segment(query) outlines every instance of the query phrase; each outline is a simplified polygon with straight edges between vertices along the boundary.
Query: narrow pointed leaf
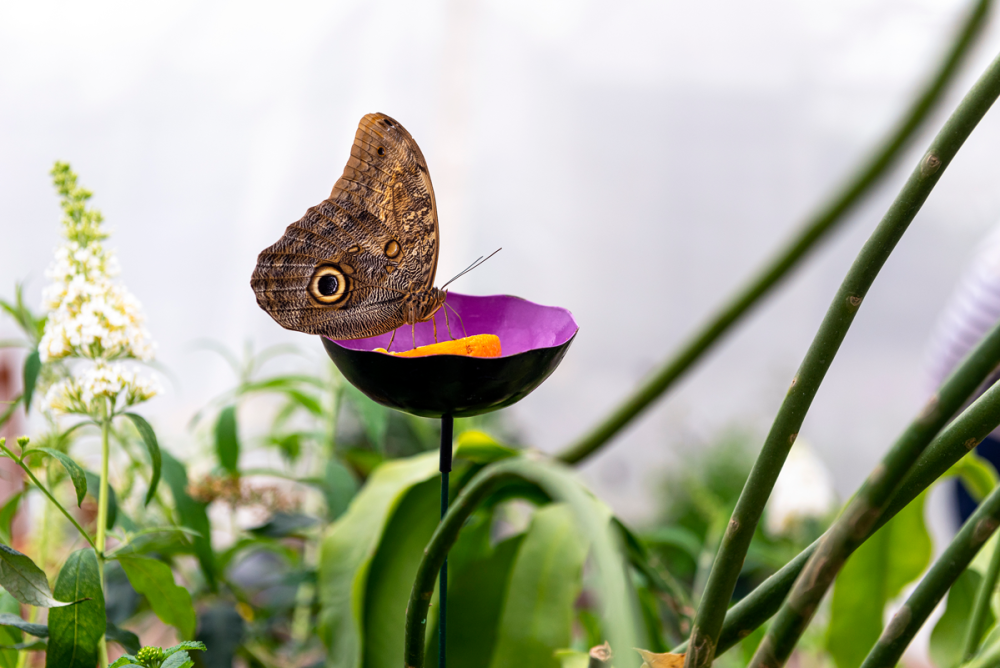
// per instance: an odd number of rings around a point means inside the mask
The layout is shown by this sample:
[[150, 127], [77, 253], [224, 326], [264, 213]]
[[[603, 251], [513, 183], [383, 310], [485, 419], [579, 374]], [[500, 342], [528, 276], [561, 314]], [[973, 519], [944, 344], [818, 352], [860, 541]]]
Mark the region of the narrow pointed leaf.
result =
[[87, 480], [85, 471], [66, 453], [47, 447], [36, 447], [29, 450], [24, 454], [24, 458], [30, 457], [32, 453], [42, 453], [56, 458], [62, 465], [68, 474], [76, 492], [78, 507], [81, 505], [87, 493]]
[[11, 529], [13, 520], [16, 514], [20, 502], [23, 497], [23, 492], [19, 492], [10, 497], [0, 510], [0, 542], [7, 544], [12, 543]]
[[54, 608], [68, 605], [72, 602], [63, 602], [54, 598], [49, 588], [47, 577], [43, 571], [27, 556], [5, 545], [0, 544], [0, 584], [13, 596], [22, 603], [39, 607]]
[[23, 395], [25, 413], [27, 414], [30, 410], [32, 400], [38, 377], [42, 366], [38, 349], [31, 352], [25, 360], [23, 371]]
[[4, 626], [16, 628], [36, 637], [47, 638], [49, 634], [47, 625], [28, 622], [17, 615], [8, 612], [0, 613], [0, 626]]
[[[16, 599], [7, 592], [0, 590], [0, 611], [20, 619], [20, 605]], [[1, 626], [0, 631], [0, 643], [7, 645], [13, 645], [23, 642], [24, 634], [17, 628], [12, 626]], [[0, 651], [0, 668], [16, 668], [18, 661], [18, 652], [13, 650]]]
[[157, 439], [154, 431], [147, 421], [140, 415], [133, 413], [124, 414], [130, 419], [142, 437], [150, 457], [152, 469], [151, 477], [149, 487], [145, 500], [147, 506], [154, 497], [161, 476], [162, 462], [162, 458]]
[[[117, 496], [113, 488], [109, 484], [108, 489], [108, 511], [106, 527], [109, 530], [113, 528], [116, 522], [118, 513]], [[99, 501], [100, 480], [99, 476], [89, 471], [84, 472], [87, 483], [87, 492], [95, 501]]]
[[97, 556], [93, 549], [88, 548], [72, 553], [61, 570], [55, 584], [55, 595], [62, 600], [90, 599], [76, 605], [54, 609], [49, 612], [48, 624], [50, 637], [46, 660], [46, 668], [94, 668], [98, 660], [98, 647], [106, 629], [106, 614]]
[[165, 623], [178, 629], [183, 637], [190, 638], [194, 636], [196, 618], [190, 595], [187, 589], [176, 585], [172, 570], [167, 564], [152, 558], [138, 556], [120, 557], [119, 562], [136, 591], [145, 595], [156, 615]]
[[197, 501], [187, 494], [188, 480], [184, 466], [166, 451], [162, 451], [164, 480], [170, 488], [181, 524], [197, 534], [192, 540], [195, 552], [209, 586], [213, 591], [216, 587], [216, 559], [211, 543], [211, 528], [204, 503]]
[[229, 406], [221, 411], [215, 427], [216, 452], [220, 465], [229, 472], [235, 474], [238, 470], [238, 465], [240, 450], [237, 427], [236, 412], [236, 406]]
[[138, 636], [134, 633], [108, 622], [106, 630], [106, 638], [110, 641], [116, 642], [118, 644], [130, 654], [136, 654], [141, 648], [141, 643]]

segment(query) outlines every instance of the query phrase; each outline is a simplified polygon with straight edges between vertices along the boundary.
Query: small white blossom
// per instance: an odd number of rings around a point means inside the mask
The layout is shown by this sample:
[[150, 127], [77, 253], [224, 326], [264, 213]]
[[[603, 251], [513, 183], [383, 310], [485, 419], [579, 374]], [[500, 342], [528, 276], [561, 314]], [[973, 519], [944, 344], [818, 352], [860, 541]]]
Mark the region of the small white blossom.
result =
[[47, 362], [71, 358], [85, 358], [93, 363], [83, 372], [54, 384], [46, 393], [46, 403], [54, 412], [87, 414], [96, 417], [102, 415], [102, 407], [120, 408], [147, 400], [159, 391], [152, 381], [141, 377], [133, 370], [110, 360], [131, 359], [149, 361], [153, 359], [154, 345], [146, 328], [140, 303], [121, 283], [112, 280], [121, 272], [116, 257], [102, 243], [107, 237], [100, 212], [85, 206], [91, 194], [76, 185], [76, 178], [67, 165], [57, 163], [52, 175], [62, 198], [64, 244], [57, 249], [54, 260], [46, 275], [52, 282], [43, 292], [44, 307], [49, 310], [39, 348], [41, 360]]
[[775, 484], [767, 504], [766, 529], [771, 535], [786, 535], [805, 520], [825, 518], [833, 509], [837, 501], [830, 474], [821, 460], [806, 444], [800, 441], [793, 446]]

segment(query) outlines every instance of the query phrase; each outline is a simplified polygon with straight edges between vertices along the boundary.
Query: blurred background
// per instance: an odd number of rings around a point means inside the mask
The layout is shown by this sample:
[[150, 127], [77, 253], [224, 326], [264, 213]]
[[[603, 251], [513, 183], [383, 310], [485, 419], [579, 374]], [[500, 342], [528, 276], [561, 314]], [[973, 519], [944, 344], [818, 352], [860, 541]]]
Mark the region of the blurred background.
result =
[[[281, 328], [257, 307], [248, 281], [258, 253], [327, 193], [345, 165], [359, 118], [379, 110], [402, 122], [419, 143], [430, 166], [439, 205], [442, 244], [438, 276], [444, 279], [501, 245], [502, 252], [453, 287], [474, 294], [508, 293], [571, 309], [582, 328], [564, 363], [544, 386], [505, 414], [527, 444], [554, 452], [585, 433], [689, 335], [840, 184], [904, 110], [950, 40], [967, 3], [948, 0], [787, 0], [682, 2], [557, 0], [447, 0], [417, 3], [344, 1], [270, 4], [242, 2], [41, 2], [0, 4], [0, 292], [8, 298], [20, 280], [36, 308], [58, 237], [60, 212], [48, 173], [54, 160], [70, 161], [109, 222], [127, 286], [143, 302], [160, 361], [170, 373], [168, 392], [145, 409], [167, 447], [185, 453], [189, 416], [235, 380], [222, 360], [191, 345], [206, 336], [235, 349], [289, 342], [320, 350], [319, 341]], [[829, 469], [841, 499], [850, 494], [921, 405], [930, 389], [925, 350], [937, 317], [977, 245], [1000, 216], [1000, 189], [996, 185], [1000, 116], [994, 109], [950, 168], [875, 283], [800, 433]], [[659, 405], [582, 469], [593, 486], [624, 517], [638, 522], [655, 514], [658, 482], [689, 453], [736, 429], [759, 444], [845, 270], [949, 111], [1000, 47], [1000, 22], [994, 20], [935, 118], [882, 189], [859, 208], [846, 226]], [[941, 526], [948, 496], [932, 501]], [[0, 337], [14, 333], [13, 324], [0, 320]]]

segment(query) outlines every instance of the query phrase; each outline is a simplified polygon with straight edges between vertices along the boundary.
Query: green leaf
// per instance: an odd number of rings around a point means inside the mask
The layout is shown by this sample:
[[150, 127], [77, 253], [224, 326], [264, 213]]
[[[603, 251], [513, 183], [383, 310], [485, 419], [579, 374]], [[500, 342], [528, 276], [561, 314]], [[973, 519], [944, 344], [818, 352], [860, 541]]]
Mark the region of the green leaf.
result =
[[163, 451], [163, 478], [171, 490], [175, 507], [181, 524], [199, 535], [193, 538], [194, 549], [207, 582], [213, 591], [216, 587], [216, 571], [215, 556], [211, 543], [211, 527], [206, 510], [206, 504], [195, 500], [187, 494], [188, 480], [184, 466], [167, 452]]
[[[106, 526], [108, 530], [112, 529], [116, 522], [118, 513], [117, 496], [114, 489], [109, 484], [108, 489], [108, 512]], [[100, 476], [89, 471], [84, 471], [87, 487], [87, 492], [94, 500], [99, 502], [100, 486]]]
[[[327, 668], [358, 668], [362, 662], [364, 607], [368, 571], [383, 536], [384, 529], [399, 505], [411, 488], [438, 475], [438, 454], [434, 452], [388, 462], [375, 469], [346, 512], [328, 528], [322, 541], [318, 569], [318, 591], [320, 603], [319, 624], [320, 637], [328, 648], [337, 648], [329, 654]], [[399, 620], [403, 619], [401, 610]]]
[[31, 641], [0, 646], [0, 649], [4, 650], [25, 651], [43, 651], [47, 650], [47, 642], [43, 640], [36, 640]]
[[152, 470], [149, 487], [145, 500], [145, 504], [148, 505], [154, 497], [161, 476], [162, 462], [162, 457], [154, 430], [142, 416], [134, 413], [125, 413], [125, 416], [129, 418], [141, 436], [149, 454]]
[[[5, 618], [9, 616], [17, 618], [20, 622], [20, 605], [17, 600], [6, 591], [0, 591], [0, 610], [3, 614], [1, 616]], [[23, 634], [18, 627], [5, 625], [0, 628], [0, 644], [15, 645], [22, 642]], [[18, 660], [18, 654], [16, 650], [2, 650], [0, 654], [0, 668], [16, 668]]]
[[554, 655], [558, 663], [559, 668], [587, 668], [590, 664], [590, 659], [589, 654], [566, 649], [568, 650], [558, 650]]
[[973, 451], [966, 455], [952, 466], [946, 473], [944, 477], [951, 476], [957, 476], [962, 482], [969, 493], [977, 503], [983, 500], [997, 484], [998, 478], [996, 470], [989, 461], [979, 456]]
[[165, 659], [160, 668], [192, 668], [194, 663], [189, 656], [186, 651], [181, 651]]
[[355, 410], [363, 425], [369, 441], [373, 448], [380, 452], [382, 451], [388, 426], [389, 409], [377, 404], [352, 385], [347, 384], [345, 390], [346, 397]]
[[275, 512], [264, 524], [256, 527], [249, 528], [248, 531], [256, 536], [268, 538], [281, 538], [294, 535], [301, 536], [303, 531], [316, 525], [320, 522], [314, 517], [298, 513]]
[[[449, 663], [456, 666], [484, 665], [494, 653], [504, 600], [514, 563], [525, 536], [518, 534], [499, 543], [494, 549], [489, 549], [487, 536], [487, 553], [466, 562], [457, 561], [453, 570], [449, 562], [449, 582], [447, 656]], [[437, 665], [437, 643], [433, 642], [429, 648], [427, 666]], [[466, 532], [464, 527], [458, 542]]]
[[29, 557], [5, 545], [0, 544], [0, 585], [20, 602], [25, 604], [39, 607], [56, 608], [70, 604], [55, 599], [50, 591], [46, 575]]
[[221, 410], [215, 428], [215, 434], [216, 452], [220, 465], [230, 473], [237, 473], [240, 453], [240, 445], [238, 439], [236, 413], [236, 408], [233, 404]]
[[487, 434], [477, 430], [468, 430], [458, 435], [453, 456], [457, 459], [462, 459], [479, 464], [486, 464], [510, 457], [516, 456], [520, 453], [514, 449], [499, 443]]
[[[398, 668], [404, 650], [404, 627], [400, 624], [401, 618], [400, 612], [406, 609], [416, 572], [424, 550], [438, 522], [440, 510], [440, 483], [435, 477], [411, 488], [396, 509], [385, 528], [381, 542], [368, 570], [366, 591], [364, 597], [364, 638], [372, 640], [364, 646], [364, 667], [369, 668]], [[457, 659], [452, 659], [454, 666], [464, 665]]]
[[499, 624], [496, 646], [490, 665], [495, 668], [559, 668], [559, 661], [553, 656], [556, 650], [569, 646], [572, 637], [573, 607], [582, 587], [581, 576], [588, 549], [587, 540], [582, 536], [572, 508], [565, 503], [547, 505], [536, 512], [518, 552], [510, 578]]
[[199, 614], [198, 631], [198, 639], [204, 642], [208, 649], [199, 656], [200, 664], [207, 668], [228, 668], [232, 666], [235, 654], [241, 643], [246, 631], [244, 620], [231, 603], [221, 602]]
[[929, 563], [932, 551], [932, 543], [924, 522], [924, 505], [926, 494], [921, 494], [868, 540], [851, 556], [837, 578], [834, 589], [830, 621], [827, 632], [826, 646], [838, 668], [858, 668], [882, 632], [885, 606], [900, 593], [903, 587], [916, 579], [925, 569]]
[[347, 509], [349, 504], [357, 492], [358, 488], [358, 483], [351, 471], [337, 460], [331, 458], [326, 465], [324, 477], [316, 483], [325, 498], [327, 509], [327, 519], [332, 522], [340, 517]]
[[[945, 611], [935, 626], [930, 637], [930, 656], [936, 668], [952, 668], [960, 664], [963, 645], [975, 599], [982, 577], [979, 573], [968, 567], [949, 589]], [[992, 627], [995, 618], [991, 610], [988, 610], [984, 626], [985, 631]]]
[[41, 367], [40, 352], [36, 349], [31, 352], [25, 360], [23, 370], [23, 401], [26, 415], [30, 411], [33, 395]]
[[190, 594], [187, 589], [176, 585], [172, 570], [167, 564], [152, 558], [137, 556], [119, 557], [120, 563], [134, 589], [146, 597], [156, 615], [165, 623], [178, 629], [182, 637], [189, 638], [194, 636], [196, 618]]
[[181, 651], [194, 650], [206, 651], [207, 649], [206, 645], [202, 642], [198, 641], [182, 641], [176, 645], [163, 649], [164, 657], [168, 657]]
[[76, 492], [78, 507], [82, 504], [84, 498], [87, 492], [87, 479], [84, 471], [67, 453], [47, 447], [35, 447], [28, 450], [23, 454], [22, 459], [29, 457], [34, 453], [42, 453], [55, 458], [60, 462], [68, 474]]
[[139, 664], [133, 663], [134, 657], [127, 656], [123, 656], [118, 659], [109, 666], [109, 668], [146, 668]]
[[20, 617], [18, 613], [10, 612], [2, 612], [0, 615], [0, 626], [13, 627], [39, 638], [47, 638], [49, 634], [48, 627], [43, 624], [38, 624], [25, 621]]
[[18, 492], [9, 498], [0, 510], [0, 542], [8, 544], [13, 543], [11, 534], [12, 528], [12, 523], [15, 517], [20, 502], [23, 497], [23, 492]]
[[141, 648], [141, 643], [138, 637], [135, 633], [119, 627], [112, 623], [108, 622], [106, 630], [106, 636], [107, 640], [118, 643], [128, 654], [136, 654]]
[[62, 568], [55, 584], [55, 596], [66, 601], [88, 599], [76, 605], [52, 609], [49, 613], [48, 624], [50, 635], [45, 668], [94, 668], [98, 660], [98, 647], [106, 629], [106, 614], [98, 561], [95, 550], [87, 548], [72, 553]]

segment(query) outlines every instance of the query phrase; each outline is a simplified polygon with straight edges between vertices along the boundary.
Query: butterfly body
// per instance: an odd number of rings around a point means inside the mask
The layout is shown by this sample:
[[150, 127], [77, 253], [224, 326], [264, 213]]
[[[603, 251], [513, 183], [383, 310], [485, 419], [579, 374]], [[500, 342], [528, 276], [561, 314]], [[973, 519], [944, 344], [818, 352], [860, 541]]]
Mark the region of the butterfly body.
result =
[[259, 306], [285, 328], [342, 339], [364, 338], [379, 335], [401, 326], [429, 320], [443, 304], [447, 293], [433, 286], [439, 249], [439, 233], [434, 193], [425, 159], [413, 138], [398, 122], [383, 114], [367, 114], [360, 122], [346, 167], [327, 198], [289, 226], [280, 240], [260, 253], [251, 281]]

